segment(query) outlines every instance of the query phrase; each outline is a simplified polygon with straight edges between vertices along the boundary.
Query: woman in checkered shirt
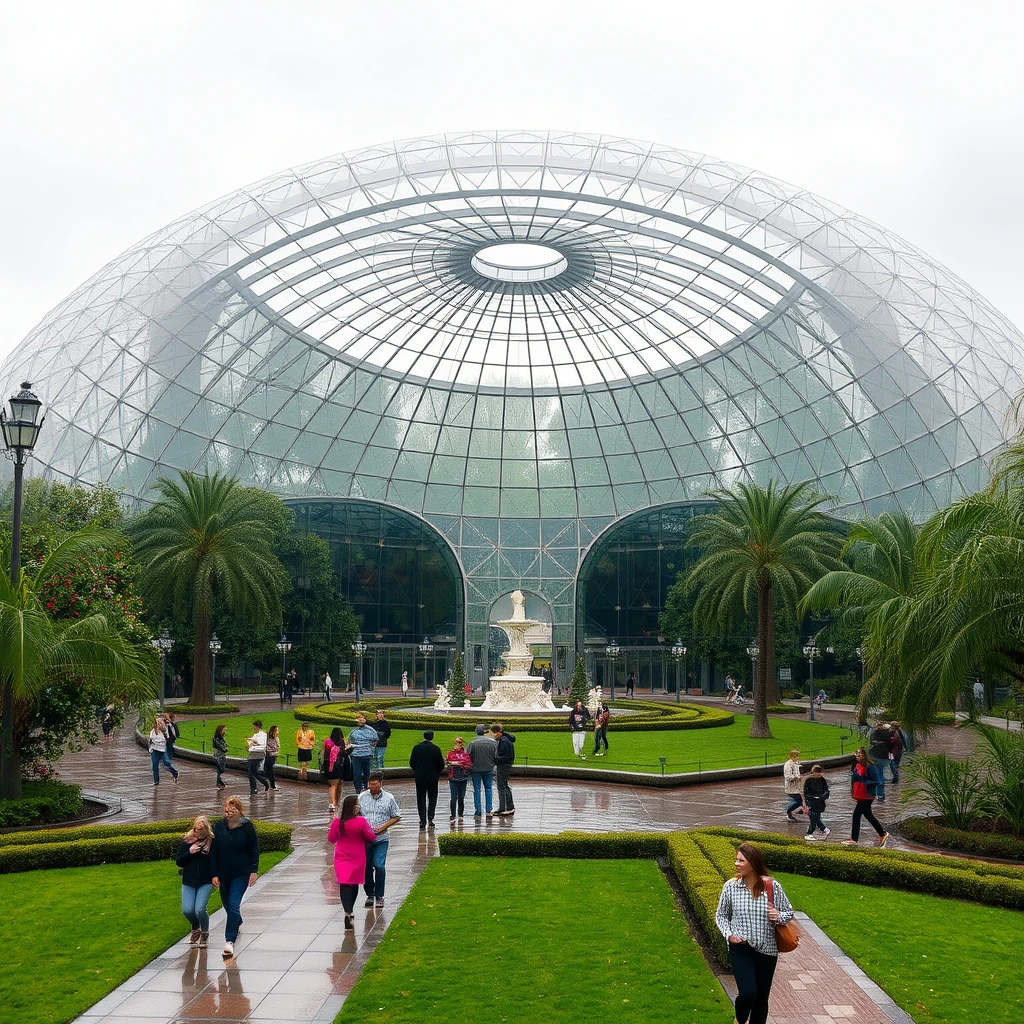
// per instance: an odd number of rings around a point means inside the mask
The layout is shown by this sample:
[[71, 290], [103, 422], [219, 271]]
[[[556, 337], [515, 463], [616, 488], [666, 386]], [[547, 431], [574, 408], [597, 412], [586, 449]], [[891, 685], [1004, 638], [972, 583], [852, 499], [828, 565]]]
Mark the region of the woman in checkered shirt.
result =
[[768, 1002], [778, 954], [774, 925], [787, 923], [794, 916], [791, 904], [779, 883], [773, 879], [773, 902], [769, 903], [765, 884], [768, 874], [761, 851], [754, 844], [745, 842], [738, 846], [735, 862], [736, 877], [724, 883], [715, 918], [717, 926], [728, 942], [730, 962], [738, 990], [735, 1006], [736, 1024], [766, 1024], [768, 1017]]

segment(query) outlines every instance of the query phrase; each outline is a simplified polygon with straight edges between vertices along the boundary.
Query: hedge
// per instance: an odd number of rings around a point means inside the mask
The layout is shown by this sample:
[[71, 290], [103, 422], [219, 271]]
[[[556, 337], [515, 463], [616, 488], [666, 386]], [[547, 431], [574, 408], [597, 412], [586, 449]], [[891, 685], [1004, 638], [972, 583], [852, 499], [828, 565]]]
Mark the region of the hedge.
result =
[[176, 832], [183, 835], [191, 826], [193, 818], [184, 818], [164, 821], [148, 821], [130, 824], [106, 824], [77, 827], [15, 832], [0, 835], [0, 847], [15, 845], [21, 846], [51, 843], [75, 842], [83, 839], [119, 837], [127, 835], [146, 835]]
[[240, 705], [223, 702], [218, 702], [210, 705], [202, 705], [178, 704], [166, 706], [164, 710], [172, 712], [177, 716], [181, 715], [192, 717], [201, 716], [208, 717], [239, 712]]
[[444, 833], [436, 837], [440, 854], [482, 856], [548, 857], [591, 859], [627, 859], [659, 857], [665, 855], [665, 833], [651, 832], [628, 832], [595, 834], [575, 831], [564, 831], [557, 834], [507, 833]]
[[[91, 829], [68, 830], [73, 833], [88, 832], [89, 836], [60, 841], [50, 838], [38, 843], [13, 843], [0, 847], [0, 874], [52, 868], [87, 866], [108, 863], [122, 863], [163, 860], [172, 857], [184, 833], [191, 824], [191, 818], [186, 820], [144, 824], [163, 826], [163, 831], [139, 830], [137, 826], [122, 825], [118, 834], [99, 836]], [[254, 821], [262, 852], [284, 851], [290, 848], [292, 827], [284, 824]]]
[[83, 807], [81, 786], [66, 784], [55, 780], [25, 781], [22, 786], [22, 798], [14, 800], [0, 800], [0, 828], [14, 827], [67, 819], [74, 817]]
[[911, 840], [933, 846], [975, 854], [1020, 860], [1024, 860], [1024, 840], [1005, 833], [960, 830], [944, 826], [940, 819], [929, 817], [910, 817], [899, 822], [898, 827], [901, 834]]
[[[615, 732], [701, 729], [730, 725], [735, 719], [734, 713], [727, 710], [699, 705], [629, 701], [627, 705], [615, 705], [629, 708], [632, 713], [614, 721]], [[387, 711], [389, 724], [396, 729], [423, 729], [425, 720], [422, 714], [408, 713], [411, 708], [428, 708], [432, 704], [412, 703], [408, 700], [375, 699], [357, 704], [304, 704], [295, 708], [293, 713], [296, 720], [351, 727], [355, 725], [357, 713], [361, 711], [372, 721], [378, 708]], [[550, 713], [546, 715], [525, 717], [509, 713], [495, 712], [489, 719], [481, 714], [465, 715], [456, 710], [430, 718], [429, 722], [433, 727], [455, 730], [473, 730], [480, 722], [501, 721], [506, 728], [515, 732], [562, 732], [565, 728], [567, 712]]]

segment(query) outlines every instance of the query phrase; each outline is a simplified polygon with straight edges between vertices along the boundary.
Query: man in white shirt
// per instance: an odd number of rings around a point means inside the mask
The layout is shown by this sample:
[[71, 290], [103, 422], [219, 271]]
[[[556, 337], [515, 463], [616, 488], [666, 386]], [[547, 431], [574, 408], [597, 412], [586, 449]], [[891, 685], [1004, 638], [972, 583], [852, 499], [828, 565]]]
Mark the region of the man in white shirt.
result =
[[253, 724], [254, 732], [247, 740], [248, 756], [248, 773], [251, 796], [256, 795], [258, 781], [263, 783], [265, 792], [270, 790], [270, 783], [263, 770], [266, 753], [267, 735], [260, 720], [254, 720]]
[[386, 860], [389, 844], [388, 830], [400, 821], [399, 806], [394, 796], [382, 788], [383, 776], [381, 772], [372, 772], [369, 777], [368, 788], [358, 796], [360, 811], [379, 838], [368, 847], [364, 883], [366, 898], [364, 907], [383, 908], [386, 872]]
[[323, 681], [324, 685], [324, 695], [327, 703], [332, 701], [332, 691], [333, 683], [331, 678], [329, 672], [325, 672]]

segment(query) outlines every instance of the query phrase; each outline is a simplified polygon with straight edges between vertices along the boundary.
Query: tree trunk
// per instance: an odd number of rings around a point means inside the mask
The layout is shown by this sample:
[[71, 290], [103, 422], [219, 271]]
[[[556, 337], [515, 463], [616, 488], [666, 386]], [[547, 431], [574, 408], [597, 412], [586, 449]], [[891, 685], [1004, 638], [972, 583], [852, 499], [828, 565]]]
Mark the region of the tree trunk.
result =
[[214, 703], [210, 670], [210, 619], [209, 612], [197, 608], [195, 616], [195, 642], [193, 660], [193, 684], [188, 704], [197, 705], [209, 705]]
[[774, 635], [770, 628], [773, 611], [773, 595], [770, 585], [758, 587], [758, 633], [757, 640], [758, 652], [754, 690], [754, 707], [750, 738], [765, 739], [774, 739], [767, 716], [768, 674], [769, 661], [774, 667], [774, 652], [769, 650], [769, 645], [773, 645]]
[[768, 654], [765, 667], [767, 684], [766, 689], [766, 703], [768, 707], [781, 703], [781, 695], [776, 667], [776, 648], [774, 610], [774, 594], [772, 590], [769, 597], [770, 609], [768, 616], [766, 629]]

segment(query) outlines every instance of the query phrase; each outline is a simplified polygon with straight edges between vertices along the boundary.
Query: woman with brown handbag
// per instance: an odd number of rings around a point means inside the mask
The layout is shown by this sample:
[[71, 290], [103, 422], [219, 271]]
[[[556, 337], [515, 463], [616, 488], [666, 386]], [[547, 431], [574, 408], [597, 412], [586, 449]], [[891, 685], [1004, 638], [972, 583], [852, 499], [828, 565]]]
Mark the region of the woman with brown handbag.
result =
[[766, 1024], [768, 1017], [768, 1002], [779, 950], [775, 929], [791, 921], [794, 915], [792, 907], [780, 884], [769, 877], [760, 849], [752, 843], [744, 842], [738, 847], [735, 860], [736, 877], [725, 882], [716, 913], [716, 925], [728, 942], [730, 962], [738, 990], [735, 1004], [736, 1024]]

